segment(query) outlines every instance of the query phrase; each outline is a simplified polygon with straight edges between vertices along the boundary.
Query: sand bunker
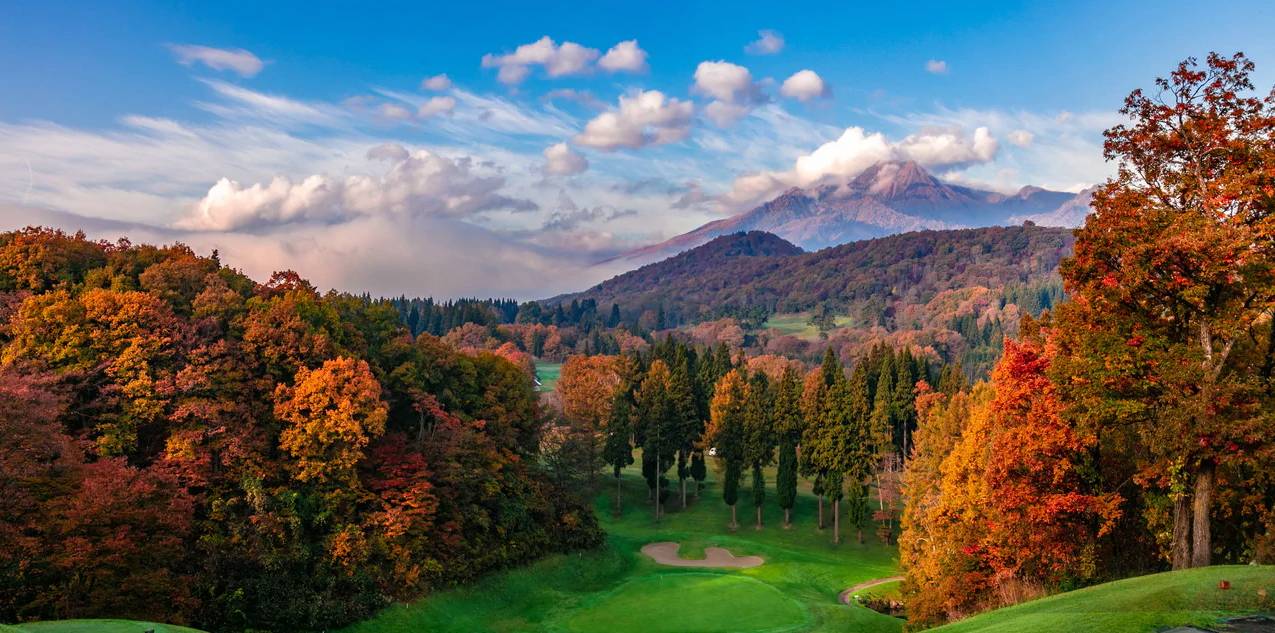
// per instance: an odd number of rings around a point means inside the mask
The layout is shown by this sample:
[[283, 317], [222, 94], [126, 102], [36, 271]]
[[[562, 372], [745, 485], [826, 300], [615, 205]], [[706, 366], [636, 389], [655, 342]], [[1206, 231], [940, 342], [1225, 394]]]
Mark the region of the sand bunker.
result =
[[881, 585], [903, 580], [904, 576], [892, 576], [863, 582], [850, 587], [842, 591], [839, 596], [839, 601], [844, 604], [849, 604], [853, 596], [862, 591]]
[[641, 548], [641, 552], [660, 564], [681, 567], [712, 568], [749, 568], [759, 566], [765, 562], [761, 556], [749, 556], [737, 557], [725, 548], [715, 547], [705, 547], [705, 559], [684, 559], [679, 557], [677, 553], [680, 546], [677, 542], [659, 542], [648, 544]]

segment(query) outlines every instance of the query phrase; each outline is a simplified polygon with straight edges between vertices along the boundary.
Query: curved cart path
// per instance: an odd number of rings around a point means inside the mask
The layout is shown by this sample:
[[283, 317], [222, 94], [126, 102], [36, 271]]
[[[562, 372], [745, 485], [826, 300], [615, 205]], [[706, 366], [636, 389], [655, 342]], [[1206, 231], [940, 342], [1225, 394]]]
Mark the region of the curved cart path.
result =
[[843, 604], [849, 604], [854, 594], [880, 585], [903, 580], [904, 576], [891, 576], [867, 581], [854, 585], [842, 591], [839, 595], [838, 600]]
[[641, 548], [641, 552], [659, 564], [680, 567], [717, 568], [749, 568], [759, 566], [765, 562], [761, 556], [748, 556], [736, 557], [728, 549], [717, 547], [705, 547], [705, 559], [683, 559], [678, 556], [679, 543], [673, 542], [658, 542], [647, 544]]

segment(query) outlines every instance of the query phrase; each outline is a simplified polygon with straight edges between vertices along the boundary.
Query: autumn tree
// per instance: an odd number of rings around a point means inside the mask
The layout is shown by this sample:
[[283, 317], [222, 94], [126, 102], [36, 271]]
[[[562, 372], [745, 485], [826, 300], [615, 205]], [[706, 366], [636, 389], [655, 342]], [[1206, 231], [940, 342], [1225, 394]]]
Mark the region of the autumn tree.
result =
[[556, 389], [561, 399], [563, 414], [568, 420], [584, 424], [596, 429], [602, 429], [610, 416], [611, 408], [615, 401], [615, 392], [622, 384], [621, 357], [600, 355], [590, 356], [576, 355], [570, 357], [563, 363]]
[[1112, 525], [1119, 512], [1115, 496], [1095, 489], [1091, 451], [1097, 442], [1094, 435], [1062, 415], [1062, 401], [1049, 373], [1055, 350], [1048, 331], [1026, 318], [1021, 341], [1006, 340], [1005, 353], [994, 370], [991, 383], [977, 385], [970, 396], [923, 393], [919, 401], [918, 441], [905, 478], [908, 501], [904, 513], [905, 532], [900, 540], [901, 560], [908, 573], [909, 619], [918, 624], [931, 624], [979, 610], [996, 607], [1057, 588], [1064, 582], [1093, 577], [1095, 543]]
[[[556, 390], [561, 403], [563, 416], [581, 443], [587, 444], [581, 448], [592, 454], [602, 452], [600, 447], [595, 446], [603, 436], [605, 427], [611, 416], [611, 409], [614, 405], [617, 391], [622, 383], [623, 360], [618, 356], [587, 356], [578, 355], [570, 357], [563, 363]], [[589, 472], [596, 472], [597, 468], [591, 468]]]
[[706, 443], [714, 449], [716, 457], [725, 465], [723, 480], [723, 500], [731, 509], [730, 527], [735, 530], [738, 526], [736, 512], [739, 484], [746, 457], [747, 436], [746, 421], [749, 386], [743, 371], [737, 369], [730, 371], [721, 378], [717, 384], [711, 404], [710, 422], [706, 432]]
[[380, 401], [380, 387], [365, 361], [346, 358], [337, 358], [323, 363], [320, 368], [313, 370], [303, 368], [297, 372], [296, 384], [291, 387], [281, 384], [275, 392], [275, 415], [288, 425], [280, 435], [280, 447], [294, 458], [296, 479], [324, 484], [348, 483], [353, 479], [355, 467], [363, 457], [366, 446], [384, 431], [387, 415], [386, 406]]
[[[1271, 220], [1275, 198], [1275, 98], [1254, 96], [1250, 77], [1255, 65], [1240, 53], [1228, 58], [1212, 53], [1203, 64], [1188, 58], [1168, 77], [1157, 80], [1154, 92], [1133, 91], [1120, 111], [1131, 120], [1105, 132], [1104, 156], [1117, 163], [1118, 174], [1094, 193], [1093, 213], [1076, 235], [1075, 255], [1061, 269], [1074, 306], [1069, 309], [1076, 337], [1118, 335], [1127, 342], [1128, 377], [1113, 376], [1110, 365], [1078, 363], [1072, 383], [1081, 380], [1093, 387], [1076, 398], [1088, 402], [1104, 424], [1133, 424], [1157, 463], [1142, 479], [1170, 493], [1174, 503], [1172, 561], [1174, 568], [1209, 565], [1213, 556], [1212, 521], [1219, 468], [1247, 459], [1271, 432], [1268, 416], [1262, 414], [1257, 395], [1261, 355], [1243, 353], [1275, 310], [1275, 248]], [[1083, 339], [1065, 343], [1071, 349], [1088, 351]]]

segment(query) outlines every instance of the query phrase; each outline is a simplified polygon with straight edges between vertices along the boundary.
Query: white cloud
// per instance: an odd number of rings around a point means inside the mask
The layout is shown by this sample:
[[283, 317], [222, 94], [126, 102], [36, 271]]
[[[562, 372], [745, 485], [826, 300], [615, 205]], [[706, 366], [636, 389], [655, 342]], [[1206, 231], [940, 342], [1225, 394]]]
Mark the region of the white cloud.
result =
[[900, 157], [915, 161], [927, 167], [943, 167], [966, 164], [991, 162], [995, 158], [999, 148], [999, 144], [987, 127], [977, 127], [971, 138], [959, 129], [942, 129], [928, 130], [908, 136], [898, 143], [896, 148]]
[[600, 100], [590, 91], [565, 88], [550, 91], [543, 96], [543, 100], [550, 101], [563, 100], [575, 102], [587, 108], [595, 110], [602, 110], [606, 108], [606, 104]]
[[205, 84], [226, 101], [219, 103], [198, 102], [196, 106], [218, 116], [229, 119], [250, 119], [283, 126], [304, 125], [320, 125], [329, 126], [337, 124], [343, 117], [339, 109], [326, 104], [312, 104], [282, 96], [262, 93], [217, 80], [203, 80]]
[[751, 54], [758, 55], [767, 55], [779, 53], [785, 47], [785, 41], [781, 33], [771, 30], [762, 30], [758, 32], [759, 38], [746, 46], [745, 51]]
[[352, 175], [340, 180], [316, 173], [296, 182], [285, 176], [274, 177], [270, 182], [245, 186], [228, 178], [221, 178], [196, 205], [192, 213], [175, 224], [182, 229], [223, 231], [282, 224], [312, 222], [342, 222], [358, 216], [425, 216], [459, 218], [497, 209], [528, 210], [536, 208], [530, 201], [509, 198], [500, 192], [506, 181], [498, 175], [484, 175], [468, 157], [454, 160], [423, 150], [413, 152], [383, 144], [368, 151], [377, 158], [399, 158], [383, 176]]
[[535, 42], [518, 46], [514, 52], [502, 55], [487, 54], [482, 57], [482, 68], [498, 68], [498, 80], [507, 85], [515, 85], [521, 83], [529, 75], [531, 66], [542, 66], [549, 77], [558, 77], [585, 73], [599, 54], [598, 50], [585, 47], [573, 42], [564, 42], [560, 45], [555, 43], [548, 35]]
[[440, 114], [450, 114], [454, 109], [456, 105], [456, 99], [450, 96], [436, 96], [431, 98], [420, 106], [417, 111], [417, 117], [426, 118]]
[[727, 127], [749, 113], [755, 105], [765, 101], [759, 87], [753, 80], [751, 73], [747, 68], [728, 62], [720, 60], [700, 62], [695, 71], [693, 91], [715, 99], [705, 108], [705, 113], [712, 122], [720, 127]]
[[942, 60], [931, 59], [926, 62], [925, 67], [926, 71], [932, 74], [946, 74], [948, 71], [948, 65], [946, 61]]
[[392, 103], [384, 103], [379, 106], [377, 111], [380, 116], [386, 119], [396, 121], [406, 121], [412, 119], [412, 114], [410, 110], [398, 104]]
[[1031, 145], [1034, 139], [1034, 135], [1030, 132], [1022, 129], [1018, 129], [1011, 132], [1007, 135], [1008, 140], [1013, 144], [1020, 147], [1027, 147]]
[[439, 74], [423, 79], [420, 85], [421, 89], [433, 91], [442, 91], [450, 89], [453, 84], [447, 74]]
[[732, 63], [720, 61], [703, 61], [698, 65], [694, 74], [694, 88], [696, 92], [726, 102], [734, 102], [738, 100], [746, 100], [754, 89], [751, 73], [747, 68]]
[[633, 148], [670, 143], [684, 139], [689, 133], [694, 107], [692, 103], [666, 97], [661, 91], [651, 90], [622, 95], [619, 99], [619, 107], [600, 114], [586, 124], [584, 131], [575, 137], [575, 142], [581, 145], [611, 151], [622, 147]]
[[881, 119], [905, 129], [940, 129], [988, 127], [993, 136], [1006, 138], [1011, 143], [1025, 138], [1016, 130], [1031, 134], [1031, 142], [1013, 152], [1001, 153], [993, 163], [976, 163], [960, 168], [962, 173], [945, 173], [943, 177], [1011, 193], [1027, 183], [1055, 190], [1078, 191], [1112, 176], [1115, 167], [1102, 159], [1102, 131], [1125, 120], [1118, 113], [1107, 111], [1077, 112], [1043, 112], [938, 108], [931, 112], [877, 114]]
[[245, 77], [252, 77], [259, 73], [264, 67], [264, 62], [251, 52], [244, 49], [225, 49], [196, 45], [170, 45], [169, 49], [175, 54], [179, 63], [188, 66], [198, 63], [215, 70], [229, 70]]
[[424, 96], [412, 93], [381, 89], [375, 90], [378, 94], [390, 100], [407, 104], [417, 109], [424, 108], [428, 111], [446, 105], [447, 101], [435, 101], [431, 107], [429, 102], [442, 98], [455, 100], [448, 117], [434, 119], [430, 126], [432, 131], [453, 137], [459, 145], [472, 145], [477, 142], [494, 143], [508, 142], [508, 136], [529, 136], [562, 137], [574, 134], [580, 125], [575, 118], [555, 108], [536, 108], [498, 96], [477, 94], [455, 87], [447, 96]]
[[565, 143], [561, 142], [550, 146], [544, 150], [543, 155], [545, 159], [544, 171], [548, 174], [565, 176], [581, 173], [588, 169], [589, 164], [586, 158], [573, 150]]
[[611, 73], [622, 71], [633, 72], [644, 72], [648, 69], [646, 51], [640, 48], [636, 39], [620, 42], [606, 52], [597, 63], [599, 67]]
[[409, 159], [411, 155], [409, 151], [401, 145], [396, 143], [386, 142], [368, 149], [365, 156], [368, 160], [398, 163]]
[[727, 127], [733, 124], [748, 114], [752, 108], [751, 104], [740, 104], [715, 100], [709, 103], [704, 109], [705, 116], [716, 125], [719, 127]]
[[222, 262], [264, 282], [274, 270], [294, 269], [318, 287], [383, 296], [413, 295], [452, 298], [475, 295], [512, 297], [520, 300], [535, 299], [585, 288], [622, 271], [616, 268], [590, 267], [587, 252], [539, 247], [463, 222], [445, 218], [361, 216], [339, 224], [314, 223], [291, 225], [272, 231], [192, 231], [135, 223], [117, 222], [0, 202], [0, 227], [7, 229], [33, 224], [85, 231], [91, 239], [115, 240], [125, 235], [135, 243], [184, 243], [204, 255], [217, 249]]
[[780, 91], [782, 95], [804, 102], [830, 95], [830, 89], [822, 78], [812, 70], [805, 69], [797, 72], [790, 76], [782, 83]]
[[955, 129], [933, 129], [912, 134], [896, 142], [890, 140], [881, 132], [870, 133], [859, 127], [849, 127], [837, 139], [823, 144], [810, 153], [797, 158], [792, 168], [786, 171], [766, 171], [747, 174], [736, 179], [725, 199], [728, 205], [752, 204], [791, 186], [805, 187], [824, 182], [846, 182], [875, 163], [894, 160], [912, 160], [931, 168], [989, 162], [995, 158], [999, 146], [986, 127], [976, 128], [972, 136]]

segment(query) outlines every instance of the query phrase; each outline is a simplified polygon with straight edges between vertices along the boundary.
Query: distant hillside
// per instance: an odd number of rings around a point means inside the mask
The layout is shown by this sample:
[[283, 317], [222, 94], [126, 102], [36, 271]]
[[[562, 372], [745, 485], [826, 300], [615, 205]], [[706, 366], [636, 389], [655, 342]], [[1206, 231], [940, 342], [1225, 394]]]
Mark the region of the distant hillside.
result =
[[1049, 226], [1077, 226], [1082, 222], [1090, 198], [1029, 186], [1009, 195], [946, 183], [912, 161], [891, 161], [875, 164], [844, 185], [819, 185], [808, 189], [792, 188], [774, 199], [738, 215], [713, 221], [683, 235], [626, 253], [620, 259], [648, 261], [700, 245], [716, 237], [737, 232], [758, 230], [773, 233], [807, 250], [811, 250], [909, 231], [1019, 224], [1025, 219], [1043, 218]]
[[692, 323], [735, 313], [793, 313], [824, 305], [844, 314], [859, 314], [888, 325], [902, 305], [926, 304], [943, 291], [980, 287], [993, 289], [1056, 283], [1059, 260], [1070, 252], [1073, 239], [1068, 229], [1033, 226], [1018, 226], [935, 231], [921, 231], [850, 243], [806, 254], [777, 236], [756, 232], [727, 235], [665, 260], [625, 273], [580, 293], [558, 297], [552, 301], [595, 300], [600, 307], [618, 303], [627, 317], [648, 310], [664, 310], [671, 323]]

